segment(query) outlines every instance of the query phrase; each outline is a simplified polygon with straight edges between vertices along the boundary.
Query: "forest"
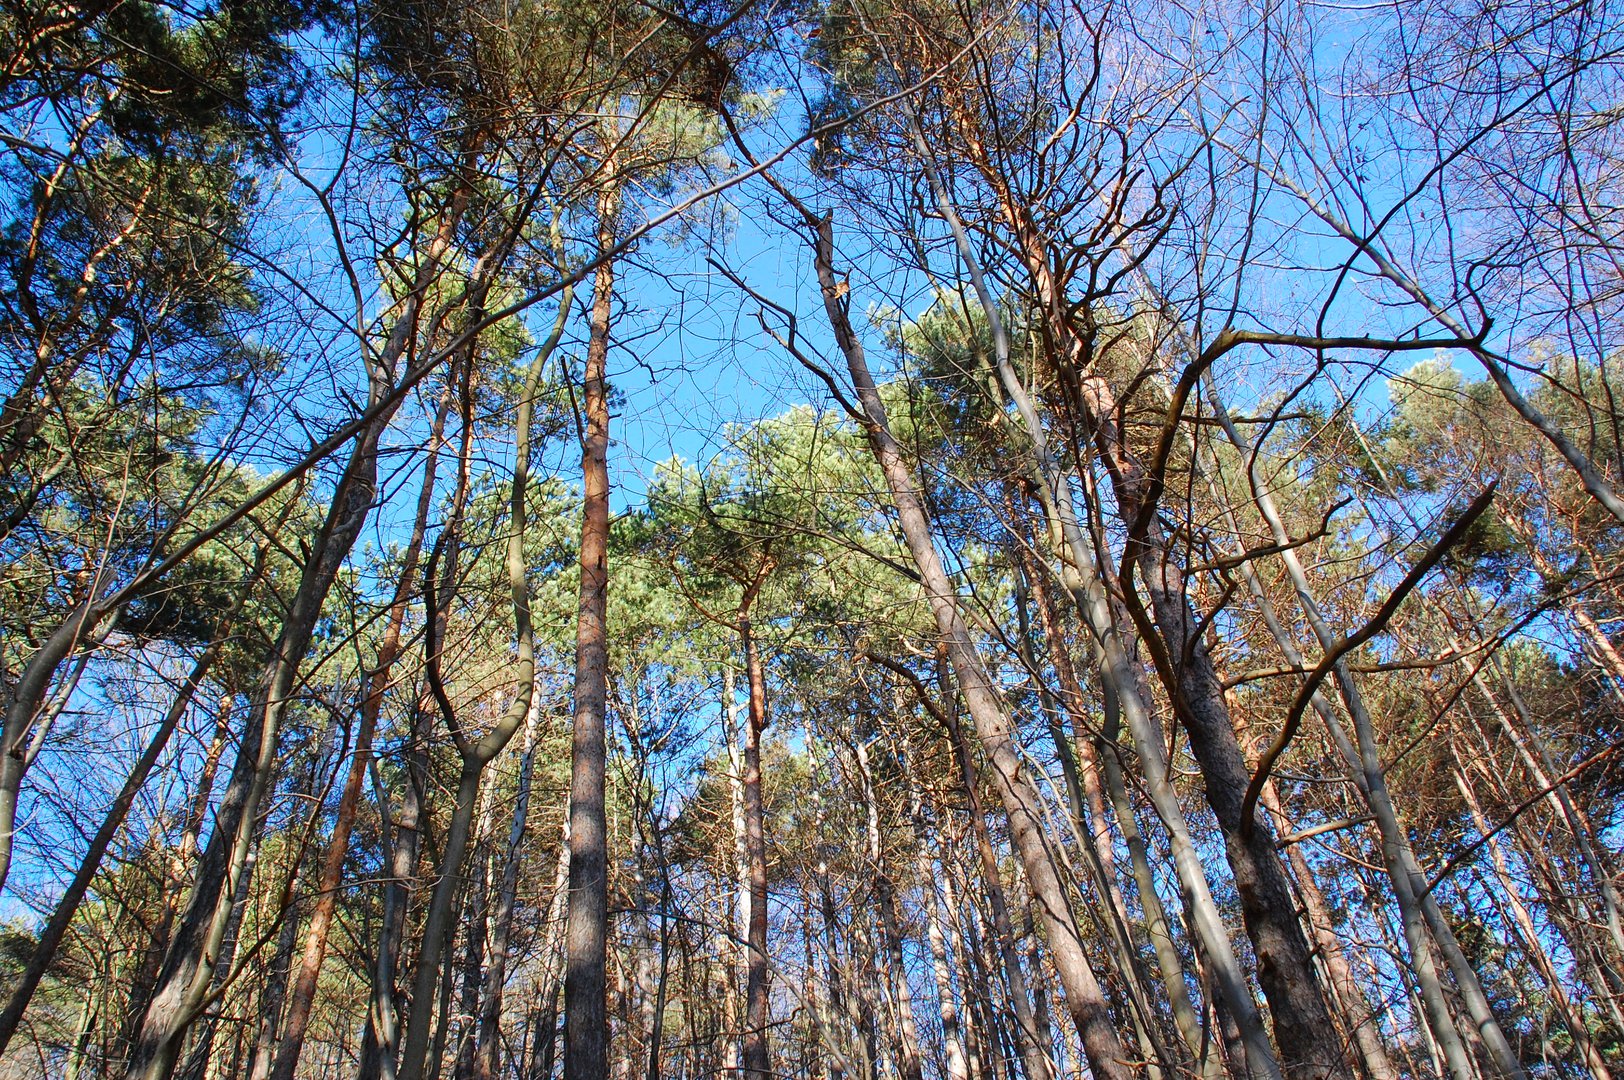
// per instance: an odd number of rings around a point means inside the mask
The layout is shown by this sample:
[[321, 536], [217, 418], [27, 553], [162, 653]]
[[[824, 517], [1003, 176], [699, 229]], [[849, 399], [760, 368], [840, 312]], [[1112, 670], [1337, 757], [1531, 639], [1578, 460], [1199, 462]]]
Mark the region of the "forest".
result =
[[1624, 1074], [1624, 2], [1611, 0], [0, 0], [0, 1080], [1611, 1080]]

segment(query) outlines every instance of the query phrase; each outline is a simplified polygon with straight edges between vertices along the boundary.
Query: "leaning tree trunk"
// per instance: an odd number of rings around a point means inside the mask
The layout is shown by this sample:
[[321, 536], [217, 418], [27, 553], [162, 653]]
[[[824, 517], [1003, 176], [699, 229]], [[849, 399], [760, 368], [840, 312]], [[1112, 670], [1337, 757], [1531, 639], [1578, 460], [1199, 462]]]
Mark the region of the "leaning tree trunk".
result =
[[[1400, 1080], [1400, 1075], [1387, 1053], [1377, 1016], [1371, 1008], [1364, 990], [1354, 976], [1335, 928], [1333, 918], [1300, 842], [1291, 844], [1285, 849], [1303, 902], [1304, 918], [1326, 970], [1329, 985], [1337, 1000], [1362, 1061], [1369, 1080]], [[1275, 786], [1271, 783], [1266, 785], [1262, 796], [1265, 808], [1286, 828], [1288, 819]]]
[[1584, 1065], [1596, 1080], [1612, 1080], [1607, 1064], [1595, 1044], [1581, 1014], [1568, 993], [1566, 980], [1558, 973], [1529, 911], [1517, 889], [1504, 853], [1460, 764], [1462, 759], [1457, 751], [1452, 757], [1452, 778], [1481, 837], [1485, 837], [1496, 879], [1509, 907], [1525, 953], [1540, 975]]
[[126, 1067], [126, 1080], [167, 1080], [173, 1069], [182, 1043], [210, 988], [232, 908], [232, 899], [244, 879], [260, 809], [274, 772], [280, 728], [329, 592], [376, 501], [379, 440], [400, 402], [390, 398], [396, 369], [418, 329], [424, 294], [438, 273], [467, 203], [467, 189], [458, 190], [425, 252], [417, 289], [402, 301], [393, 329], [380, 350], [368, 350], [369, 408], [374, 414], [353, 438], [350, 455], [322, 525], [310, 542], [299, 581], [248, 716], [244, 735], [187, 908], [168, 951], [152, 1001], [148, 1005]]
[[248, 719], [241, 748], [220, 804], [189, 902], [163, 963], [157, 988], [143, 1018], [126, 1069], [126, 1080], [167, 1080], [174, 1067], [186, 1033], [208, 993], [232, 908], [232, 901], [243, 878], [261, 803], [273, 777], [281, 724], [294, 691], [298, 669], [308, 649], [328, 591], [368, 515], [375, 495], [377, 448], [382, 422], [368, 426], [360, 435], [324, 526], [315, 538], [301, 580]]
[[188, 885], [211, 802], [220, 764], [230, 737], [230, 724], [235, 695], [229, 691], [222, 694], [217, 704], [214, 728], [168, 877], [163, 886], [164, 894], [159, 914], [147, 936], [149, 945], [127, 981], [126, 1007], [121, 1027], [110, 1050], [104, 1049], [103, 1060], [121, 1060], [126, 1058], [152, 994], [184, 892]]
[[[535, 646], [524, 545], [527, 528], [527, 498], [530, 464], [531, 410], [547, 358], [562, 332], [567, 303], [547, 344], [534, 360], [527, 374], [516, 430], [516, 454], [509, 496], [509, 528], [504, 560], [515, 627], [515, 695], [503, 714], [489, 731], [475, 740], [458, 721], [439, 672], [439, 636], [435, 611], [425, 621], [426, 676], [462, 762], [455, 801], [436, 884], [425, 917], [411, 1006], [398, 1074], [401, 1080], [422, 1080], [428, 1068], [437, 1073], [442, 1054], [429, 1052], [433, 994], [442, 952], [454, 934], [453, 914], [485, 767], [506, 747], [530, 713], [535, 693]], [[432, 609], [435, 602], [434, 555], [425, 567], [425, 592]], [[465, 402], [463, 446], [468, 447], [470, 422]], [[438, 1024], [439, 1037], [445, 1037], [445, 1021]]]
[[[1283, 1067], [1289, 1076], [1318, 1079], [1345, 1077], [1349, 1073], [1312, 964], [1312, 955], [1297, 917], [1288, 878], [1268, 826], [1244, 811], [1244, 796], [1251, 779], [1222, 694], [1222, 687], [1197, 630], [1198, 623], [1186, 597], [1183, 576], [1158, 538], [1145, 545], [1139, 568], [1150, 595], [1153, 619], [1171, 658], [1172, 692], [1179, 696], [1189, 742], [1201, 767], [1205, 793], [1222, 832], [1241, 901], [1243, 917], [1257, 957], [1259, 981], [1269, 1002]], [[1123, 491], [1117, 495], [1127, 521], [1137, 514], [1137, 502], [1122, 503]]]
[[970, 826], [982, 879], [982, 886], [991, 920], [991, 928], [1015, 1024], [1015, 1042], [1029, 1077], [1041, 1080], [1052, 1073], [1046, 1047], [1041, 1038], [1024, 965], [1017, 950], [1007, 897], [1003, 886], [998, 858], [989, 834], [986, 813], [981, 800], [978, 774], [958, 720], [949, 711], [943, 714], [947, 720], [947, 732], [959, 779], [970, 813]]
[[[1366, 1072], [1372, 1080], [1397, 1080], [1397, 1073], [1383, 1043], [1380, 1027], [1348, 964], [1313, 873], [1299, 843], [1288, 846], [1286, 855], [1293, 869], [1304, 906], [1304, 918], [1327, 973], [1331, 994], [1337, 999]], [[1295, 642], [1280, 624], [1271, 601], [1258, 576], [1252, 559], [1242, 558], [1237, 565], [1265, 623], [1288, 662], [1302, 670], [1304, 662]], [[1285, 828], [1290, 824], [1272, 781], [1264, 786], [1260, 794], [1266, 810]], [[1334, 715], [1327, 718], [1328, 705], [1317, 692], [1313, 702], [1315, 710], [1330, 723], [1336, 723]], [[1215, 469], [1206, 479], [1216, 498], [1220, 493], [1216, 479], [1220, 471]], [[1212, 401], [1219, 410], [1219, 422], [1234, 431], [1215, 394]], [[1228, 519], [1239, 533], [1239, 524], [1232, 509]]]
[[[1095, 641], [1102, 681], [1123, 709], [1142, 759], [1151, 791], [1173, 835], [1175, 863], [1201, 939], [1226, 1001], [1246, 1040], [1248, 1066], [1263, 1080], [1273, 1080], [1281, 1071], [1206, 883], [1205, 872], [1178, 830], [1184, 820], [1160, 756], [1160, 741], [1150, 739], [1150, 722], [1104, 592], [1104, 583], [1073, 507], [1070, 481], [1048, 447], [1047, 436], [1030, 394], [1014, 370], [1001, 313], [950, 193], [940, 176], [916, 116], [911, 131], [939, 211], [948, 223], [993, 338], [993, 393], [1002, 392], [1015, 405], [1034, 487], [1043, 504], [1052, 542], [1068, 574], [1067, 585]], [[1346, 1070], [1333, 1038], [1326, 1037], [1329, 1023], [1277, 858], [1273, 861], [1274, 877], [1256, 870], [1258, 850], [1230, 846], [1229, 853], [1280, 1043], [1295, 1065], [1303, 1065], [1302, 1080], [1341, 1080]], [[1232, 733], [1209, 712], [1201, 719], [1186, 717], [1211, 798], [1233, 787], [1233, 801], [1238, 803], [1248, 778]], [[971, 151], [977, 154], [1021, 245], [1019, 252], [1037, 286], [1038, 299], [1050, 315], [1066, 308], [1032, 223], [995, 170], [985, 167], [985, 152], [970, 132]], [[1063, 317], [1051, 327], [1068, 361], [1077, 341]], [[1097, 411], [1095, 434], [1104, 439], [1114, 415]], [[1232, 753], [1201, 754], [1203, 748], [1222, 750], [1226, 733]], [[1233, 820], [1224, 829], [1226, 841], [1242, 831]], [[1009, 415], [995, 402], [999, 417]], [[1175, 696], [1184, 688], [1169, 686]]]
[[257, 548], [252, 570], [241, 584], [231, 605], [218, 621], [213, 634], [191, 670], [103, 818], [75, 874], [46, 921], [23, 968], [17, 976], [0, 1019], [0, 1054], [6, 1049], [44, 974], [48, 971], [82, 901], [131, 808], [220, 653], [238, 615], [262, 577], [270, 545], [264, 543]]
[[[911, 814], [914, 826], [916, 858], [920, 884], [926, 898], [927, 935], [938, 1002], [938, 1013], [945, 1057], [945, 1080], [969, 1080], [969, 1065], [962, 1037], [959, 1012], [954, 993], [952, 973], [947, 952], [947, 938], [943, 923], [941, 899], [938, 894], [938, 876], [930, 851], [931, 847], [922, 800], [916, 788], [911, 796]], [[938, 835], [936, 843], [944, 846], [946, 838]]]
[[[12, 859], [21, 786], [29, 763], [30, 734], [36, 726], [58, 668], [94, 630], [93, 621], [96, 615], [94, 593], [83, 600], [50, 634], [30, 658], [17, 682], [9, 688], [4, 718], [0, 725], [0, 890], [4, 889]], [[92, 577], [92, 590], [100, 580], [99, 574]]]
[[1099, 1080], [1126, 1080], [1134, 1074], [1083, 946], [1081, 932], [1048, 847], [1037, 793], [1023, 774], [1009, 719], [978, 654], [930, 530], [920, 490], [889, 427], [888, 415], [847, 312], [846, 288], [834, 272], [832, 220], [806, 212], [807, 224], [815, 230], [816, 267], [826, 310], [855, 387], [870, 448], [885, 477], [906, 543], [918, 570], [967, 707], [989, 761], [1008, 818], [1012, 839], [1032, 888], [1043, 907], [1051, 954], [1066, 992], [1066, 1004], [1078, 1030], [1091, 1068]]
[[867, 855], [874, 877], [874, 899], [878, 911], [886, 979], [896, 1018], [895, 1044], [898, 1070], [902, 1080], [922, 1080], [923, 1070], [916, 1019], [904, 961], [902, 936], [898, 918], [895, 884], [887, 870], [879, 820], [879, 808], [866, 746], [859, 738], [855, 743], [853, 754], [857, 767], [866, 820]]
[[[1102, 875], [1110, 875], [1111, 844], [1099, 774], [1103, 772], [1130, 861], [1130, 869], [1139, 897], [1144, 929], [1151, 942], [1159, 974], [1171, 1008], [1174, 1025], [1203, 1080], [1220, 1080], [1222, 1065], [1204, 1031], [1190, 995], [1185, 973], [1155, 881], [1144, 839], [1140, 834], [1116, 755], [1116, 730], [1121, 715], [1113, 696], [1106, 701], [1107, 729], [1098, 746], [1085, 735], [1084, 692], [1062, 631], [1055, 602], [1035, 557], [1027, 556], [1025, 563], [1062, 698], [1079, 744], [1080, 776], [1094, 819], [1094, 841], [1098, 848]], [[1113, 905], [1127, 925], [1126, 907], [1112, 877]], [[1125, 952], [1125, 962], [1136, 977], [1135, 952]]]
[[401, 632], [414, 584], [434, 488], [438, 460], [437, 445], [444, 428], [452, 398], [449, 389], [441, 397], [429, 435], [429, 452], [425, 463], [412, 531], [402, 560], [375, 665], [366, 682], [352, 759], [318, 880], [315, 906], [310, 916], [298, 972], [289, 999], [288, 1012], [270, 1075], [272, 1080], [293, 1080], [301, 1056], [340, 892], [351, 833], [358, 816], [363, 785], [372, 759], [372, 743], [384, 696], [390, 688], [393, 665], [401, 653]]
[[[1080, 735], [1087, 725], [1081, 715], [1082, 693], [1068, 694], [1067, 715], [1078, 735], [1069, 736], [1055, 695], [1037, 662], [1027, 610], [1029, 599], [1038, 598], [1055, 671], [1063, 691], [1068, 685], [1060, 670], [1071, 668], [1064, 643], [1058, 636], [1036, 556], [1022, 543], [1014, 551], [1016, 609], [1018, 622], [1017, 650], [1037, 686], [1039, 699], [1062, 770], [1073, 827], [1105, 909], [1115, 948], [1110, 958], [1123, 983], [1136, 1036], [1145, 1058], [1148, 1080], [1160, 1080], [1173, 1072], [1174, 1063], [1155, 1029], [1151, 999], [1143, 979], [1137, 947], [1133, 943], [1128, 912], [1114, 874], [1114, 859], [1092, 747]], [[1014, 515], [1014, 504], [1006, 495], [1006, 508]], [[1086, 756], [1079, 755], [1074, 743], [1086, 749]], [[1197, 1049], [1191, 1060], [1201, 1057]]]
[[[1222, 700], [1220, 687], [1182, 591], [1182, 576], [1155, 534], [1153, 521], [1150, 536], [1132, 538], [1168, 653], [1183, 661], [1166, 673], [1202, 770], [1206, 792], [1224, 838], [1284, 1063], [1291, 1080], [1343, 1080], [1348, 1074], [1292, 903], [1286, 876], [1267, 829], [1242, 819], [1241, 803], [1249, 778]], [[1023, 385], [1013, 372], [997, 306], [947, 189], [931, 165], [932, 156], [916, 120], [912, 131], [940, 210], [948, 221], [979, 301], [994, 330], [997, 372], [1003, 390], [1015, 403], [1036, 461], [1037, 480], [1059, 545], [1079, 572], [1099, 579], [1069, 506], [1069, 483], [1045, 447], [1041, 423]], [[1075, 312], [1049, 262], [1050, 250], [1026, 206], [995, 167], [974, 129], [963, 133], [973, 160], [994, 190], [1000, 210], [1016, 238], [1016, 252], [1029, 274], [1055, 350], [1053, 360], [1075, 387], [1085, 384], [1099, 396], [1108, 393], [1096, 371], [1083, 376], [1082, 342], [1072, 326]], [[1220, 985], [1248, 1043], [1248, 1063], [1260, 1075], [1271, 1076], [1281, 1068], [1272, 1048], [1260, 1034], [1256, 1010], [1219, 926], [1207, 926], [1200, 934], [1218, 971]], [[1118, 418], [1109, 402], [1077, 400], [1073, 405], [1089, 414], [1071, 418], [1100, 443], [1116, 488], [1118, 510], [1132, 533], [1142, 500], [1116, 426]], [[1079, 596], [1080, 608], [1099, 642], [1109, 640], [1089, 614], [1098, 605]], [[1124, 681], [1115, 688], [1132, 721], [1132, 684]]]

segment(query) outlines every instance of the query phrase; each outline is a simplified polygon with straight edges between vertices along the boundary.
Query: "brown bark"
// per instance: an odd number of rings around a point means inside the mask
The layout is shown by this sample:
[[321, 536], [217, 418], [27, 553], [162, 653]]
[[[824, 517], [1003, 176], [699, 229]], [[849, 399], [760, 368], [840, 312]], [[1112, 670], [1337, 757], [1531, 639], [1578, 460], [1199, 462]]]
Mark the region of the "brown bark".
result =
[[595, 273], [589, 340], [582, 389], [584, 428], [582, 436], [583, 506], [570, 796], [570, 898], [566, 939], [564, 1075], [567, 1080], [604, 1080], [608, 1067], [607, 992], [606, 976], [608, 895], [605, 799], [607, 664], [607, 546], [609, 522], [607, 454], [610, 439], [606, 367], [614, 283], [613, 263], [606, 257], [614, 245], [618, 190], [611, 179], [599, 194], [598, 252], [603, 259]]
[[369, 427], [358, 440], [326, 522], [314, 541], [296, 594], [249, 714], [239, 754], [219, 809], [190, 900], [160, 972], [159, 985], [132, 1050], [126, 1073], [128, 1080], [164, 1080], [173, 1070], [182, 1042], [213, 977], [236, 892], [246, 878], [247, 857], [263, 797], [271, 784], [282, 718], [293, 695], [298, 669], [307, 651], [326, 595], [367, 516], [374, 499], [377, 442], [382, 423]]
[[[1128, 541], [1138, 549], [1134, 563], [1150, 600], [1149, 611], [1142, 611], [1141, 636], [1161, 658], [1156, 667], [1173, 699], [1201, 771], [1204, 794], [1220, 828], [1242, 908], [1243, 919], [1257, 959], [1258, 980], [1269, 1003], [1282, 1068], [1290, 1080], [1346, 1077], [1350, 1073], [1327, 1008], [1271, 829], [1255, 815], [1245, 815], [1245, 793], [1251, 780], [1217, 676], [1188, 596], [1185, 576], [1152, 518], [1143, 524], [1141, 537]], [[1084, 377], [1073, 407], [1087, 411], [1082, 423], [1094, 431], [1116, 496], [1118, 515], [1131, 530], [1139, 522], [1147, 493], [1147, 479], [1123, 439], [1115, 397], [1101, 378]]]
[[[350, 453], [322, 525], [309, 542], [298, 584], [246, 720], [244, 735], [187, 908], [166, 957], [156, 993], [148, 1007], [126, 1069], [127, 1080], [165, 1080], [171, 1074], [187, 1032], [212, 982], [236, 893], [248, 880], [247, 856], [253, 842], [261, 804], [272, 782], [282, 723], [329, 592], [376, 502], [379, 442], [400, 400], [391, 396], [398, 365], [418, 331], [425, 292], [438, 273], [470, 194], [464, 187], [455, 194], [424, 254], [418, 289], [401, 302], [392, 330], [382, 348], [367, 353], [369, 415], [350, 443]], [[470, 145], [463, 153], [470, 159], [477, 153]]]
[[1147, 546], [1139, 566], [1151, 597], [1153, 616], [1170, 656], [1179, 658], [1172, 666], [1175, 685], [1169, 689], [1181, 698], [1184, 724], [1202, 771], [1204, 793], [1222, 831], [1248, 933], [1258, 962], [1258, 978], [1268, 1000], [1283, 1067], [1289, 1077], [1344, 1077], [1348, 1071], [1312, 965], [1311, 953], [1297, 918], [1287, 876], [1267, 825], [1243, 817], [1244, 794], [1251, 779], [1222, 696], [1221, 684], [1196, 628], [1197, 621], [1185, 597], [1183, 576], [1168, 556]]
[[956, 718], [950, 725], [948, 733], [962, 788], [970, 809], [971, 829], [982, 878], [982, 888], [990, 915], [995, 947], [1003, 970], [1011, 1011], [1014, 1015], [1016, 1044], [1029, 1077], [1040, 1080], [1051, 1072], [1045, 1045], [1041, 1039], [1024, 966], [1016, 947], [1013, 925], [996, 852], [992, 844], [981, 799], [978, 773]]
[[934, 980], [938, 998], [938, 1011], [946, 1060], [945, 1073], [947, 1080], [970, 1080], [970, 1066], [961, 1031], [960, 1015], [954, 993], [952, 971], [947, 952], [947, 940], [942, 917], [942, 902], [937, 891], [938, 875], [927, 845], [924, 815], [916, 797], [914, 809], [919, 880], [926, 897], [927, 931]]
[[[1286, 848], [1288, 860], [1294, 872], [1296, 884], [1303, 901], [1304, 917], [1327, 975], [1329, 985], [1337, 1000], [1363, 1064], [1366, 1075], [1372, 1080], [1398, 1080], [1399, 1074], [1388, 1055], [1377, 1020], [1362, 989], [1352, 973], [1328, 907], [1300, 843], [1292, 843]], [[1272, 781], [1263, 788], [1262, 803], [1283, 829], [1289, 820]]]
[[[1286, 876], [1266, 827], [1258, 830], [1255, 819], [1243, 822], [1242, 798], [1250, 780], [1221, 698], [1221, 689], [1186, 598], [1181, 571], [1162, 542], [1154, 520], [1139, 521], [1147, 496], [1146, 480], [1124, 443], [1114, 396], [1086, 356], [1089, 339], [1075, 324], [1090, 317], [1072, 304], [1049, 261], [1051, 250], [1028, 205], [994, 164], [970, 119], [961, 129], [973, 161], [996, 195], [999, 209], [1016, 242], [1016, 250], [1029, 275], [1052, 350], [1049, 360], [1060, 374], [1074, 432], [1089, 432], [1107, 464], [1122, 521], [1129, 527], [1131, 551], [1151, 598], [1151, 612], [1139, 628], [1142, 638], [1160, 631], [1166, 653], [1177, 662], [1159, 665], [1187, 729], [1203, 775], [1206, 793], [1222, 832], [1274, 1025], [1284, 1068], [1291, 1080], [1340, 1079], [1348, 1075], [1290, 898]], [[990, 319], [996, 313], [955, 212], [933, 174], [939, 204], [948, 217]], [[1029, 401], [1022, 415], [1034, 443], [1044, 435]], [[998, 357], [1006, 385], [1011, 377], [1005, 354]], [[1053, 481], [1040, 461], [1043, 483]]]
[[[1174, 1062], [1152, 1028], [1153, 1014], [1125, 902], [1115, 876], [1115, 861], [1094, 748], [1086, 733], [1089, 726], [1084, 710], [1084, 699], [1041, 567], [1030, 546], [1016, 544], [1016, 600], [1020, 636], [1018, 642], [1026, 666], [1036, 682], [1043, 709], [1050, 722], [1051, 736], [1064, 773], [1074, 827], [1103, 900], [1116, 947], [1111, 961], [1123, 983], [1150, 1080], [1172, 1073]], [[1177, 1025], [1191, 1048], [1191, 1061], [1201, 1060], [1198, 1026], [1190, 1009], [1181, 966], [1174, 966], [1165, 980]], [[1061, 718], [1061, 707], [1045, 679], [1032, 650], [1026, 605], [1028, 590], [1038, 609], [1043, 634], [1072, 732], [1069, 737]], [[1178, 965], [1177, 954], [1158, 954], [1159, 960]], [[1014, 512], [1014, 499], [1006, 499], [1006, 508]], [[1153, 894], [1152, 905], [1161, 906]]]
[[[846, 1012], [846, 995], [838, 955], [839, 923], [833, 892], [829, 880], [827, 863], [820, 859], [816, 869], [819, 894], [819, 909], [823, 930], [824, 976], [827, 989], [827, 997], [831, 1020], [841, 1017]], [[829, 1065], [829, 1080], [844, 1080], [845, 1072], [842, 1066], [843, 1054], [837, 1052], [832, 1055]], [[838, 1051], [844, 1047], [838, 1046], [831, 1049]]]

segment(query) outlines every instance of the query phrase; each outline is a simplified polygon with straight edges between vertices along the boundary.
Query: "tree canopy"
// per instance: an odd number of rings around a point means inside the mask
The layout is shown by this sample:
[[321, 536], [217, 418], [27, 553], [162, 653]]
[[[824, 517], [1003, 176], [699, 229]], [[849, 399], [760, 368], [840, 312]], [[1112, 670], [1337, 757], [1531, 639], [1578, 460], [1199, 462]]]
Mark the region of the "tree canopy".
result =
[[1167, 0], [726, 2], [39, 0], [0, 8], [0, 1077], [144, 1080], [625, 1080], [662, 1077], [844, 1080], [1613, 1080], [1624, 1046], [1624, 343], [1619, 323], [1624, 240], [1624, 13], [1611, 2], [1192, 5]]

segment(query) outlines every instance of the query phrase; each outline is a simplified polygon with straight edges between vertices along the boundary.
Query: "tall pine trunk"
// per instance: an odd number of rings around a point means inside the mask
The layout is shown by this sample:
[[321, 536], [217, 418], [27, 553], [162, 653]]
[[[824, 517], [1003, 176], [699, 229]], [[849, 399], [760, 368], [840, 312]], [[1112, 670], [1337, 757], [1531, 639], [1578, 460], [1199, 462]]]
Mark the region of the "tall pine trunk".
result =
[[576, 647], [570, 795], [570, 886], [566, 943], [564, 1080], [603, 1080], [608, 1074], [609, 1033], [607, 1026], [608, 839], [605, 806], [607, 663], [607, 548], [609, 525], [609, 481], [607, 467], [609, 420], [606, 368], [615, 273], [608, 255], [614, 244], [619, 197], [617, 182], [611, 175], [598, 197], [598, 254], [602, 261], [595, 272], [590, 331], [582, 390], [583, 431], [582, 436], [583, 510], [580, 555], [580, 585]]

